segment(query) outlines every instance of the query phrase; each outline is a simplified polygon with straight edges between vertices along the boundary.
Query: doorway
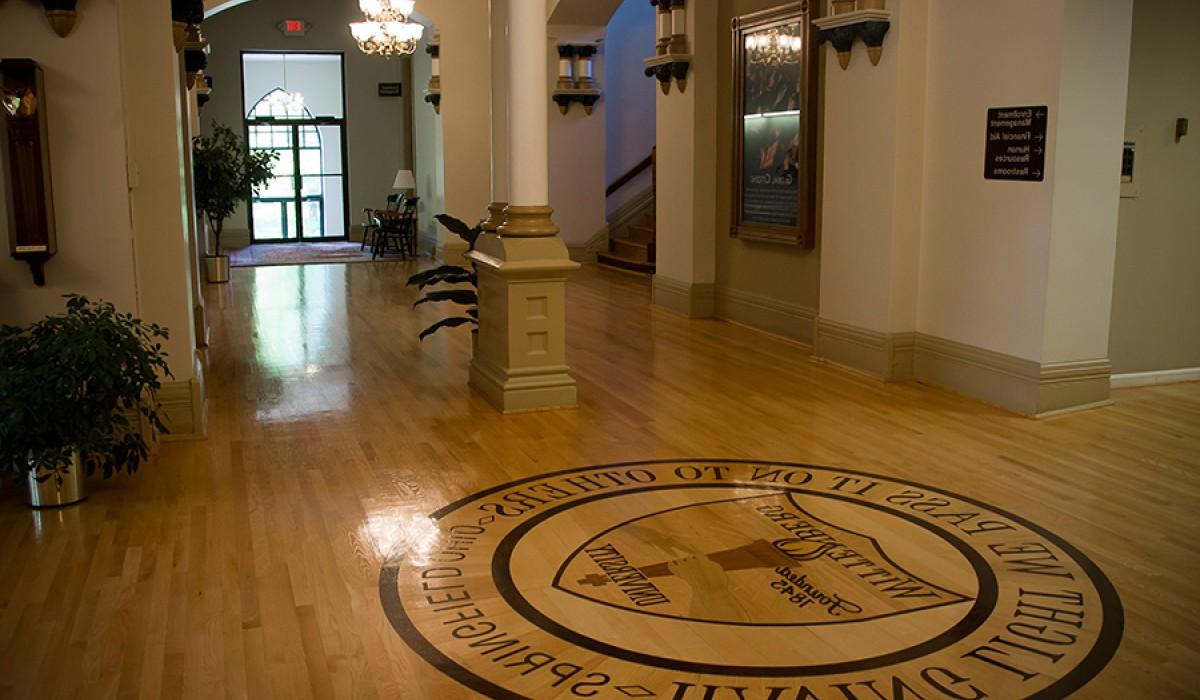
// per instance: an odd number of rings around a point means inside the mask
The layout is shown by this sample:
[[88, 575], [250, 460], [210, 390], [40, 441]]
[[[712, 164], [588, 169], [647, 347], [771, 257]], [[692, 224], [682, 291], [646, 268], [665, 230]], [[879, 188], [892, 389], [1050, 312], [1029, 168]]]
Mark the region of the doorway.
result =
[[296, 243], [346, 240], [349, 226], [344, 80], [344, 56], [340, 53], [242, 52], [242, 70], [246, 141], [251, 152], [270, 152], [277, 155], [271, 180], [251, 198], [249, 210], [249, 227], [253, 243]]

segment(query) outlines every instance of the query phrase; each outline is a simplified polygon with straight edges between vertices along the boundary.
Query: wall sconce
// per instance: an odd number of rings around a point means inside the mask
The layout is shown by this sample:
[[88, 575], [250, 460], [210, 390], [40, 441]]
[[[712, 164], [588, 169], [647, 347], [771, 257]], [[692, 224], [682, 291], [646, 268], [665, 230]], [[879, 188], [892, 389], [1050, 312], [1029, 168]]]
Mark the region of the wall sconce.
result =
[[194, 88], [208, 66], [208, 59], [210, 52], [209, 45], [198, 24], [189, 24], [186, 29], [184, 47], [183, 51], [187, 86], [189, 90]]
[[594, 58], [597, 52], [597, 47], [593, 45], [560, 45], [558, 49], [559, 55], [559, 76], [552, 98], [564, 116], [568, 114], [573, 103], [578, 102], [583, 105], [586, 114], [591, 115], [602, 94], [594, 79]]
[[856, 39], [861, 39], [868, 49], [868, 55], [872, 65], [878, 65], [881, 60], [884, 40], [890, 29], [891, 13], [885, 9], [885, 0], [830, 0], [830, 16], [815, 20], [813, 24], [820, 29], [819, 43], [830, 43], [837, 53], [840, 66], [845, 70], [850, 64], [852, 49]]
[[687, 79], [692, 61], [687, 33], [686, 0], [650, 0], [651, 4], [658, 8], [658, 35], [655, 57], [645, 60], [645, 75], [659, 80], [664, 95], [669, 95], [671, 82], [676, 81], [682, 94], [686, 89]]
[[440, 62], [440, 31], [435, 33], [426, 47], [426, 51], [431, 57], [431, 77], [427, 89], [424, 94], [424, 101], [432, 105], [436, 114], [440, 114], [441, 103]]
[[213, 80], [211, 76], [207, 76], [202, 73], [198, 77], [197, 102], [198, 108], [202, 110], [211, 99], [212, 88]]
[[64, 38], [68, 36], [73, 29], [77, 21], [77, 0], [41, 0], [50, 25], [57, 35]]
[[177, 52], [183, 51], [188, 39], [189, 26], [198, 28], [204, 19], [204, 9], [203, 0], [172, 0], [172, 22], [175, 47]]

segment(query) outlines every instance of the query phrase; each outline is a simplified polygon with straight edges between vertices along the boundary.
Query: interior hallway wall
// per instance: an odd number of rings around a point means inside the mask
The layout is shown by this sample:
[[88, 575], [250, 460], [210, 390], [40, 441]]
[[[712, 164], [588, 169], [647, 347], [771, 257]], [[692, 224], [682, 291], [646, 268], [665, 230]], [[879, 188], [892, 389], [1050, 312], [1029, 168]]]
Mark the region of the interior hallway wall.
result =
[[432, 72], [432, 59], [426, 50], [433, 35], [433, 28], [428, 28], [416, 52], [411, 59], [412, 73], [412, 94], [411, 105], [413, 129], [413, 169], [417, 184], [416, 193], [419, 198], [418, 221], [419, 236], [422, 250], [434, 249], [439, 241], [439, 225], [434, 217], [445, 211], [445, 196], [444, 165], [442, 157], [442, 122], [432, 105], [424, 101], [424, 93], [428, 88]]
[[[781, 4], [776, 0], [720, 0], [718, 24], [718, 81], [716, 111], [717, 134], [716, 199], [716, 289], [717, 313], [721, 317], [753, 326], [806, 343], [813, 342], [813, 323], [819, 303], [820, 289], [820, 250], [822, 234], [818, 233], [816, 249], [804, 250], [789, 246], [745, 241], [730, 237], [732, 197], [733, 111], [733, 83], [731, 44], [729, 40], [730, 24], [734, 17], [773, 8]], [[821, 201], [821, 183], [819, 177], [817, 201]], [[818, 232], [821, 214], [818, 209]], [[823, 150], [819, 142], [818, 153]]]
[[[610, 97], [606, 95], [595, 105], [592, 115], [587, 115], [580, 103], [573, 104], [565, 116], [556, 103], [547, 99], [550, 179], [550, 205], [554, 210], [554, 220], [560, 229], [560, 236], [570, 249], [574, 259], [585, 259], [587, 244], [607, 233], [605, 203], [606, 116]], [[552, 25], [548, 27], [549, 39], [547, 52], [547, 88], [551, 91], [557, 82], [559, 71], [558, 45], [596, 45], [605, 36], [605, 27], [587, 27]], [[594, 76], [602, 91], [606, 89], [606, 64], [604, 52], [599, 50], [594, 59]]]
[[[648, 156], [656, 142], [655, 123], [657, 82], [644, 74], [644, 59], [653, 55], [656, 41], [656, 8], [644, 0], [624, 0], [609, 24], [603, 50], [604, 69], [605, 140], [605, 182], [611, 184]], [[647, 171], [607, 199], [606, 214], [610, 214], [652, 185], [652, 173]]]
[[[41, 5], [22, 2], [0, 3], [0, 53], [9, 58], [32, 58], [44, 68], [58, 243], [58, 253], [46, 266], [47, 285], [40, 289], [33, 284], [28, 265], [9, 258], [6, 201], [0, 196], [0, 234], [4, 249], [0, 257], [0, 323], [25, 324], [64, 309], [63, 294], [76, 293], [109, 301], [126, 310], [135, 309], [137, 303], [126, 165], [124, 112], [121, 89], [113, 87], [121, 74], [116, 0], [100, 0], [89, 4], [69, 40], [62, 40], [49, 28]], [[7, 188], [7, 168], [0, 168], [0, 187]]]
[[[289, 51], [342, 51], [345, 56], [345, 79], [350, 225], [352, 234], [356, 234], [362, 209], [383, 207], [398, 169], [413, 167], [412, 99], [426, 88], [413, 82], [409, 57], [387, 59], [361, 53], [349, 32], [348, 23], [362, 19], [356, 2], [338, 3], [325, 0], [256, 0], [210, 16], [202, 28], [212, 48], [207, 74], [214, 79], [213, 97], [202, 113], [203, 132], [210, 133], [213, 122], [220, 122], [242, 134], [241, 51], [266, 50]], [[249, 242], [249, 222], [244, 206], [226, 223], [225, 246], [235, 246]], [[286, 38], [275, 26], [284, 18], [308, 20], [313, 25], [303, 38]], [[383, 82], [400, 82], [404, 85], [402, 98], [378, 97], [377, 84]]]
[[[1121, 200], [1109, 355], [1116, 374], [1200, 368], [1200, 313], [1195, 308], [1200, 295], [1200, 73], [1193, 44], [1200, 27], [1200, 4], [1194, 0], [1135, 0], [1126, 139], [1136, 142], [1135, 182], [1126, 188], [1138, 192], [1138, 197]], [[1191, 134], [1175, 143], [1175, 123], [1178, 118], [1191, 118]]]

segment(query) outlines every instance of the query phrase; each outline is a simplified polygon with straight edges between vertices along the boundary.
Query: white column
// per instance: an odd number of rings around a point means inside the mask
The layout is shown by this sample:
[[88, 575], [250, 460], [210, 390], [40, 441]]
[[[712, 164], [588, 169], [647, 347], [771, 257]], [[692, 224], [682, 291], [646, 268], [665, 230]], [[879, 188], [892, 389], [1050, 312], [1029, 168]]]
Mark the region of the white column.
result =
[[520, 119], [510, 119], [510, 140], [512, 151], [510, 165], [511, 204], [519, 206], [549, 206], [549, 190], [548, 113], [546, 107], [548, 92], [545, 63], [547, 46], [546, 23], [546, 9], [544, 0], [510, 0], [509, 11], [510, 43], [510, 115], [520, 115]]
[[508, 0], [490, 0], [491, 23], [491, 203], [489, 207], [489, 218], [484, 228], [494, 234], [503, 222], [503, 212], [509, 201], [509, 172], [510, 168], [509, 155], [509, 67]]
[[548, 49], [544, 0], [509, 0], [509, 165], [510, 203], [504, 210], [504, 222], [495, 233], [485, 233], [469, 256], [479, 275], [479, 327], [471, 369], [471, 386], [501, 411], [510, 412], [563, 408], [577, 406], [577, 389], [566, 363], [565, 281], [567, 273], [580, 267], [572, 261], [552, 219], [549, 197], [548, 104], [550, 97], [550, 77], [546, 61]]

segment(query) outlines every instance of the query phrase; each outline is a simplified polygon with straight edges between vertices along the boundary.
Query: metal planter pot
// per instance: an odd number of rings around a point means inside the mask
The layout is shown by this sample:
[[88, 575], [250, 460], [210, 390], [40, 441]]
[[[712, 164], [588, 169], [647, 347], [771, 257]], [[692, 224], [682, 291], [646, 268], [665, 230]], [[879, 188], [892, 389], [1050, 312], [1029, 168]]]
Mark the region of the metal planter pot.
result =
[[230, 260], [228, 256], [222, 255], [217, 256], [205, 256], [206, 278], [209, 283], [218, 284], [228, 283], [230, 280]]
[[59, 472], [51, 475], [43, 481], [39, 481], [35, 472], [31, 471], [27, 477], [27, 487], [26, 500], [28, 505], [35, 509], [65, 507], [80, 502], [86, 498], [85, 473], [81, 455], [77, 451], [72, 453], [71, 461], [65, 473]]

